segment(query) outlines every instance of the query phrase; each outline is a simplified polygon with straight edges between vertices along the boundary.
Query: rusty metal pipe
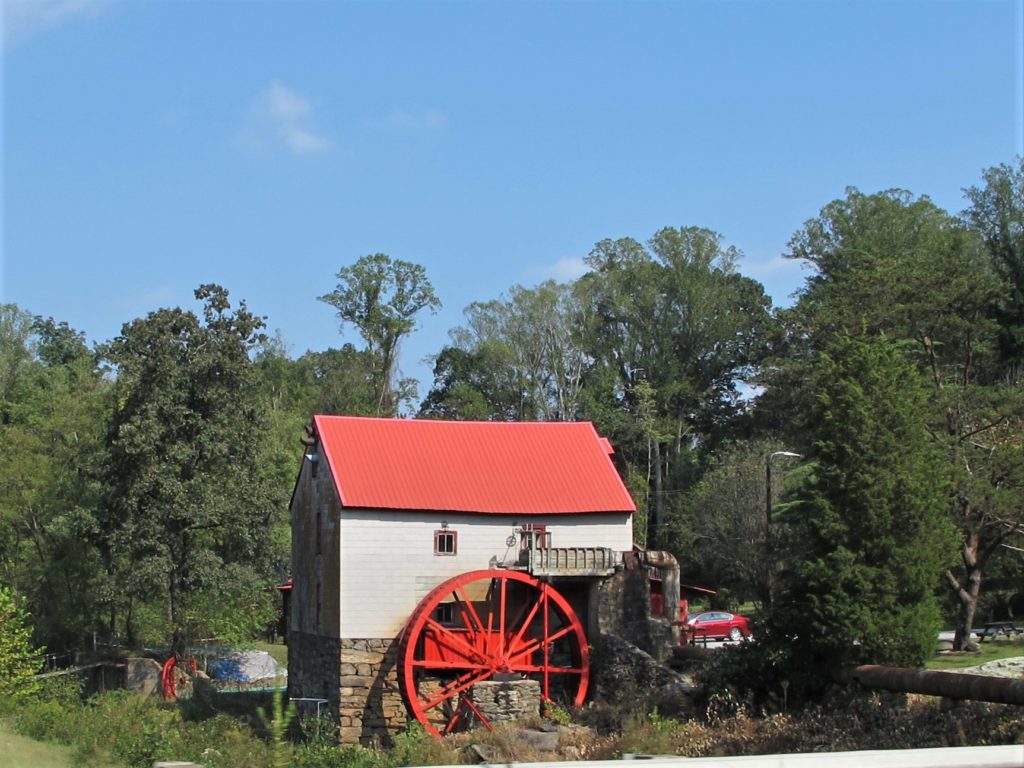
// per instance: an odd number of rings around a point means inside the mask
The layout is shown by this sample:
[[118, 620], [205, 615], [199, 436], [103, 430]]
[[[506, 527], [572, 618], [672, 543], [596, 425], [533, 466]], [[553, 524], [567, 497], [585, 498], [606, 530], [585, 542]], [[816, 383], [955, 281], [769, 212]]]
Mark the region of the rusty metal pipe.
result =
[[840, 670], [836, 676], [840, 682], [856, 682], [865, 688], [898, 692], [922, 694], [957, 699], [973, 700], [1007, 704], [1024, 705], [1024, 680], [971, 674], [911, 669], [873, 665], [861, 665]]

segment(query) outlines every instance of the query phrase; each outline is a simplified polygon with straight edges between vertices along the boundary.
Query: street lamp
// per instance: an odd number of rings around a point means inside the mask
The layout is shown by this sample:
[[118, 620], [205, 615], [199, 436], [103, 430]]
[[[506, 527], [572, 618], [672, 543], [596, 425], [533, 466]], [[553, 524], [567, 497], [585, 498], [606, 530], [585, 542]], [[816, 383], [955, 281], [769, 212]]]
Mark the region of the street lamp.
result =
[[772, 460], [777, 457], [802, 458], [801, 454], [788, 451], [776, 451], [766, 456], [766, 532], [765, 536], [766, 548], [766, 612], [770, 612], [773, 606], [774, 551], [772, 509], [773, 500], [771, 470]]

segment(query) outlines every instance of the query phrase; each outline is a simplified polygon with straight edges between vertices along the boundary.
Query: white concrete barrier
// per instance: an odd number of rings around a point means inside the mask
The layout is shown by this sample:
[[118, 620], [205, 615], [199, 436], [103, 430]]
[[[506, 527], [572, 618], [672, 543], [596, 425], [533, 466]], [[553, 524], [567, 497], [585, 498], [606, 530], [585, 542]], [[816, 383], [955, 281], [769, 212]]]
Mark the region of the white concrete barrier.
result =
[[[644, 768], [721, 768], [809, 768], [820, 766], [831, 768], [1024, 768], [1024, 744], [975, 747], [966, 747], [784, 754], [753, 756], [692, 758], [672, 756], [654, 756], [632, 755], [632, 761], [642, 761]], [[571, 761], [572, 768], [626, 768], [624, 760], [611, 761]], [[509, 764], [517, 768], [565, 768], [569, 763], [562, 761]], [[444, 768], [463, 768], [457, 765]]]

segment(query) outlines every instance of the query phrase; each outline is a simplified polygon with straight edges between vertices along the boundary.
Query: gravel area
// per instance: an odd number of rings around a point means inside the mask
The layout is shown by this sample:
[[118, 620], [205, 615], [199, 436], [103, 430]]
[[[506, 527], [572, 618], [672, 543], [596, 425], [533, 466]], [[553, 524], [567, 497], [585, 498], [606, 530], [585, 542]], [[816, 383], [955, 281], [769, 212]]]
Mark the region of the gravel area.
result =
[[992, 661], [973, 667], [942, 670], [948, 672], [975, 674], [989, 676], [1019, 678], [1024, 677], [1024, 657], [1010, 657]]

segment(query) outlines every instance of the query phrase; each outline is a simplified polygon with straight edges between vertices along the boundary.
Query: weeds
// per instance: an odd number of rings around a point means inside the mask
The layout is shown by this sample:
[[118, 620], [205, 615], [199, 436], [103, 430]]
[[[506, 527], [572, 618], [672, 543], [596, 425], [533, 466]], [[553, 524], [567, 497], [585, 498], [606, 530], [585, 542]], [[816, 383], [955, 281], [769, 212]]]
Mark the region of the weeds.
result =
[[271, 740], [274, 753], [274, 762], [275, 768], [284, 768], [287, 764], [290, 754], [290, 746], [284, 739], [289, 727], [296, 714], [296, 708], [294, 702], [284, 703], [284, 692], [279, 688], [273, 692], [271, 715], [268, 714], [262, 706], [256, 711]]
[[1019, 743], [1024, 733], [1024, 710], [1008, 705], [965, 703], [952, 710], [943, 709], [936, 698], [908, 696], [898, 709], [884, 696], [836, 688], [823, 703], [790, 713], [755, 713], [748, 702], [727, 694], [709, 697], [705, 717], [686, 720], [664, 715], [659, 709], [645, 715], [641, 705], [628, 715], [599, 704], [557, 715], [562, 735], [559, 753], [542, 753], [528, 746], [517, 735], [518, 725], [500, 725], [492, 732], [482, 729], [437, 740], [415, 724], [396, 736], [391, 750], [335, 745], [336, 725], [327, 716], [295, 719], [280, 693], [262, 711], [263, 737], [237, 718], [223, 713], [187, 720], [183, 705], [169, 705], [123, 692], [103, 693], [82, 704], [75, 684], [49, 680], [43, 690], [26, 701], [10, 724], [17, 732], [38, 740], [70, 744], [75, 764], [106, 768], [148, 768], [155, 760], [190, 760], [212, 768], [393, 768], [406, 765], [434, 765], [463, 763], [468, 745], [483, 744], [511, 760], [532, 761], [611, 759], [627, 753], [683, 755], [691, 757]]

